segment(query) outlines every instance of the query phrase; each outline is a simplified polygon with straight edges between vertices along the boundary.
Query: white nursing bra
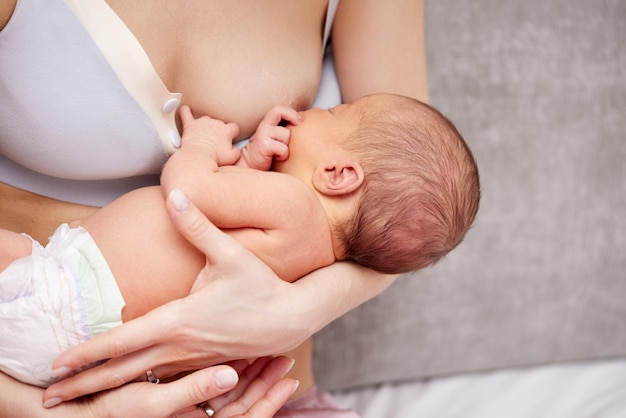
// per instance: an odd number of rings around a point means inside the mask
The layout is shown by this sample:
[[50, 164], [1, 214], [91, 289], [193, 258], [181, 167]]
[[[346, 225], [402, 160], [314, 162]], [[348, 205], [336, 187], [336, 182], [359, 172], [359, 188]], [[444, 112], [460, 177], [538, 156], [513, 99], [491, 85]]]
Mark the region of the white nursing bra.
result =
[[[151, 65], [135, 38], [105, 2], [100, 0], [84, 0], [66, 3], [61, 0], [19, 0], [10, 22], [0, 33], [0, 155], [0, 181], [44, 195], [74, 202], [100, 205], [137, 186], [156, 183], [162, 166], [174, 148], [170, 142], [177, 137], [174, 114], [180, 95], [168, 92]], [[114, 42], [124, 48], [113, 49]], [[136, 86], [132, 91], [126, 87], [132, 84]], [[74, 10], [67, 6], [73, 2]]]
[[[0, 181], [32, 192], [70, 202], [101, 206], [133, 188], [158, 183], [158, 175], [168, 156], [175, 151], [180, 142], [174, 116], [182, 96], [167, 90], [138, 41], [104, 0], [19, 0], [9, 24], [0, 32]], [[324, 35], [326, 41], [337, 4], [335, 0], [329, 4]]]

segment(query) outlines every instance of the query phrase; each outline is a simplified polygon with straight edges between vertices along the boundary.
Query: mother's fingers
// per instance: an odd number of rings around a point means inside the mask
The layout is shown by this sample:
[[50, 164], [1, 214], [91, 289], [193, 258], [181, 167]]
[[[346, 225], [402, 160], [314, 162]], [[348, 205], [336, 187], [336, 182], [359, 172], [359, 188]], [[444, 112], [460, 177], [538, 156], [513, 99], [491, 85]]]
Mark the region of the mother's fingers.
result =
[[204, 416], [196, 405], [220, 395], [235, 386], [238, 380], [237, 373], [231, 368], [227, 366], [214, 366], [188, 375], [180, 379], [166, 384], [138, 383], [132, 383], [116, 389], [99, 394], [89, 401], [91, 409], [99, 416], [140, 417], [153, 418], [172, 417], [200, 417]]
[[[283, 378], [275, 383], [262, 398], [259, 399], [245, 411], [239, 414], [234, 415], [230, 415], [218, 413], [216, 418], [268, 418], [278, 416], [277, 414], [282, 406], [287, 402], [290, 396], [294, 393], [298, 386], [298, 382], [288, 378]], [[289, 415], [289, 410], [285, 412]]]
[[[212, 400], [210, 405], [217, 410], [221, 409], [226, 405], [238, 400], [248, 388], [251, 382], [267, 367], [272, 363], [272, 357], [262, 357], [257, 359], [253, 363], [245, 365], [246, 367], [238, 371], [239, 377], [239, 384], [234, 389], [223, 395]], [[277, 380], [285, 376], [288, 370], [287, 370], [278, 376]], [[273, 360], [281, 359], [280, 358], [275, 359]]]
[[177, 328], [173, 322], [175, 315], [159, 315], [165, 304], [139, 318], [127, 322], [120, 326], [69, 349], [58, 357], [53, 364], [53, 375], [58, 378], [63, 378], [73, 371], [96, 362], [125, 355], [137, 351], [163, 339], [170, 337], [172, 330]]
[[[216, 397], [233, 388], [238, 381], [237, 372], [228, 366], [214, 366], [193, 373], [175, 381], [165, 384], [142, 386], [142, 389], [150, 392], [139, 398], [145, 403], [137, 416], [169, 416], [186, 409], [197, 410], [196, 405]], [[152, 414], [143, 415], [146, 409]]]
[[[159, 360], [166, 361], [157, 342], [173, 337], [178, 327], [171, 310], [164, 310], [170, 304], [170, 309], [181, 302], [173, 301], [154, 310], [141, 317], [125, 323], [80, 345], [73, 347], [59, 356], [53, 364], [53, 375], [62, 380], [46, 389], [44, 400], [57, 399], [64, 401], [87, 394], [119, 386], [146, 372], [148, 368], [158, 366]], [[108, 358], [107, 362], [66, 379], [69, 374]]]
[[[240, 373], [238, 385], [232, 390], [222, 395], [211, 400], [210, 405], [219, 412], [218, 416], [225, 416], [229, 417], [249, 411], [256, 404], [262, 401], [291, 369], [294, 363], [292, 359], [284, 356], [280, 356], [275, 358], [269, 357], [258, 358], [244, 370]], [[297, 383], [290, 379], [291, 383], [290, 387], [292, 392], [286, 396], [290, 396], [297, 387]]]
[[181, 234], [192, 244], [205, 254], [208, 263], [212, 264], [218, 261], [233, 260], [233, 255], [242, 252], [243, 248], [238, 242], [214, 226], [198, 208], [190, 202], [181, 190], [177, 189], [173, 189], [170, 193], [166, 202], [166, 207], [173, 223]]

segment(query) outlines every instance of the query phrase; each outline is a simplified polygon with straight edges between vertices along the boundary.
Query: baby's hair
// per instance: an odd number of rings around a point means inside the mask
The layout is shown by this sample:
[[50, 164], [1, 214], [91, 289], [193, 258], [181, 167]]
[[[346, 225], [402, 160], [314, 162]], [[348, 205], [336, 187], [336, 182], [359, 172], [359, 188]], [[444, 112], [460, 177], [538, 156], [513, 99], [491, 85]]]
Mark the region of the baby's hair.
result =
[[362, 112], [360, 126], [343, 146], [360, 161], [365, 173], [361, 196], [354, 218], [337, 233], [342, 239], [346, 258], [381, 272], [395, 274], [418, 270], [436, 262], [459, 244], [472, 224], [478, 210], [480, 195], [479, 175], [475, 160], [468, 146], [453, 124], [438, 111], [427, 104], [405, 97], [388, 95], [391, 99], [389, 108], [377, 102]]

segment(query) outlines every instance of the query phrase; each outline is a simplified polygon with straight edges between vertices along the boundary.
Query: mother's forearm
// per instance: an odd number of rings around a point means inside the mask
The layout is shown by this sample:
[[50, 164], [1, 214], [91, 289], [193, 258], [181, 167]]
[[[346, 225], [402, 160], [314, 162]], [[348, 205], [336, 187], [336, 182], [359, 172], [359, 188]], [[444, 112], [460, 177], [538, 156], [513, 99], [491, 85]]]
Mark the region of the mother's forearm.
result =
[[311, 326], [311, 333], [316, 332], [331, 322], [362, 303], [371, 299], [379, 294], [393, 283], [398, 275], [386, 275], [350, 262], [337, 262], [332, 265], [315, 271], [296, 282], [296, 285], [308, 288], [305, 294], [311, 295], [309, 303], [305, 309], [309, 309], [305, 323]]
[[39, 242], [45, 244], [54, 231], [60, 224], [86, 218], [99, 209], [95, 207], [64, 202], [28, 192], [0, 182], [0, 224], [0, 228], [22, 233], [26, 233]]
[[[59, 415], [58, 411], [44, 409], [42, 405], [43, 391], [42, 389], [22, 383], [0, 372], [0, 417], [30, 417], [50, 417], [52, 418], [64, 416], [68, 416], [66, 410], [64, 415]], [[82, 415], [76, 414], [77, 418]]]

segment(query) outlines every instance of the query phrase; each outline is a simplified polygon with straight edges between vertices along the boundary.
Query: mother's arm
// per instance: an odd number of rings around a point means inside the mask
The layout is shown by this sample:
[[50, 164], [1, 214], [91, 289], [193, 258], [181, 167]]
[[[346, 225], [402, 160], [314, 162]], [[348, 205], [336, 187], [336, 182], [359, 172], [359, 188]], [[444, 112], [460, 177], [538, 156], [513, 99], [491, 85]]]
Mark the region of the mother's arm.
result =
[[374, 93], [393, 93], [412, 97], [425, 102], [429, 101], [424, 33], [424, 0], [397, 0], [391, 3], [378, 0], [340, 0], [332, 32], [333, 49], [336, 71], [344, 102], [349, 102], [362, 96]]

